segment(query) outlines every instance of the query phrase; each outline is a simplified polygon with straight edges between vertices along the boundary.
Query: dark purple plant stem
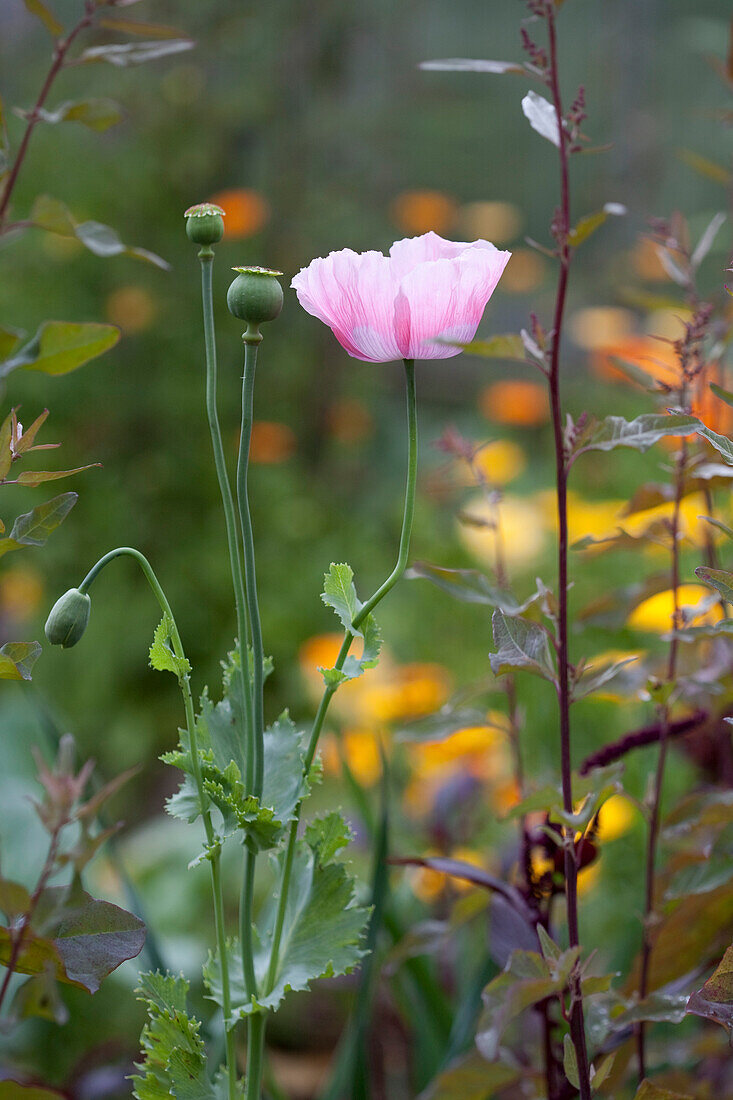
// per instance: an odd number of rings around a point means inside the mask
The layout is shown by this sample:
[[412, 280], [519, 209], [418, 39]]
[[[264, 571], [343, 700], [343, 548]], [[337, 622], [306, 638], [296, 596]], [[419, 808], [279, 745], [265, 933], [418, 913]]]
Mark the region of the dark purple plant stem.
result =
[[[645, 882], [645, 895], [639, 989], [639, 996], [642, 1001], [648, 994], [650, 969], [653, 941], [651, 925], [655, 904], [655, 876], [660, 825], [662, 795], [665, 769], [669, 743], [669, 707], [666, 702], [661, 709], [659, 748], [647, 842]], [[680, 508], [684, 490], [685, 473], [687, 457], [687, 446], [683, 439], [675, 468], [675, 498], [671, 524], [672, 554], [673, 634], [670, 644], [667, 669], [667, 685], [673, 685], [676, 679], [678, 654], [680, 562], [679, 545]], [[641, 1022], [636, 1027], [636, 1040], [639, 1078], [640, 1084], [646, 1076], [645, 1023]], [[684, 391], [681, 395], [684, 402]]]
[[48, 853], [44, 865], [29, 903], [27, 911], [22, 916], [20, 925], [14, 935], [12, 946], [0, 992], [0, 1007], [1, 1009], [9, 984], [10, 980], [21, 953], [24, 939], [44, 889], [55, 867], [61, 831], [68, 822], [65, 818], [56, 824], [51, 835]]
[[4, 227], [10, 200], [26, 155], [31, 137], [36, 126], [41, 119], [40, 113], [56, 78], [63, 66], [68, 51], [79, 34], [93, 23], [96, 11], [100, 8], [91, 0], [85, 0], [84, 15], [65, 37], [57, 40], [54, 47], [51, 67], [47, 74], [34, 106], [28, 115], [26, 127], [0, 199], [0, 233], [4, 232]]
[[[560, 384], [560, 347], [571, 255], [569, 244], [570, 214], [567, 135], [564, 124], [558, 73], [557, 49], [554, 7], [550, 3], [545, 8], [549, 38], [549, 61], [548, 80], [557, 119], [561, 182], [561, 205], [557, 221], [558, 256], [560, 264], [556, 298], [549, 369], [549, 385], [555, 450], [558, 523], [558, 610], [557, 633], [558, 669], [558, 694], [560, 714], [561, 760], [563, 801], [565, 812], [573, 813], [571, 766], [570, 695], [568, 649], [568, 565], [567, 462], [564, 442]], [[578, 1066], [580, 1100], [590, 1100], [591, 1092], [579, 971], [576, 965], [570, 980], [571, 1002], [570, 1029]], [[569, 945], [579, 947], [577, 883], [577, 865], [572, 832], [565, 831], [565, 880]]]
[[[605, 766], [621, 759], [634, 749], [658, 743], [661, 739], [665, 728], [662, 723], [656, 722], [628, 733], [622, 738], [607, 745], [585, 758], [579, 769], [579, 775], [585, 775], [596, 768]], [[699, 709], [693, 715], [666, 723], [666, 736], [670, 740], [693, 731], [707, 721], [710, 716], [706, 710]]]

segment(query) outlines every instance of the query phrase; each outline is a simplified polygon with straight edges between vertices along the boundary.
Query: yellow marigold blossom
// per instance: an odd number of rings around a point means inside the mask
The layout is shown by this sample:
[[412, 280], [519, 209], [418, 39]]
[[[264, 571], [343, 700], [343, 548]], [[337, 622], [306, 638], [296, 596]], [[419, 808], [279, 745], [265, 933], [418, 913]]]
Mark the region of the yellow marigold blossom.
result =
[[517, 782], [514, 778], [510, 778], [492, 787], [490, 793], [493, 806], [499, 817], [506, 815], [512, 809], [521, 802], [521, 792]]
[[[670, 589], [650, 596], [635, 607], [627, 621], [628, 627], [641, 631], [657, 633], [671, 630], [673, 625], [674, 603], [674, 591]], [[706, 586], [691, 584], [684, 584], [677, 589], [678, 605], [685, 608], [695, 608], [714, 594]], [[706, 610], [701, 610], [695, 617], [695, 624], [714, 624], [723, 618], [724, 614], [719, 604], [715, 603]]]
[[549, 404], [546, 386], [530, 380], [522, 379], [504, 379], [492, 383], [480, 392], [478, 402], [481, 413], [490, 421], [514, 427], [532, 427], [547, 422], [549, 415]]
[[[589, 501], [572, 492], [568, 496], [568, 515], [569, 535], [571, 543], [589, 536], [599, 540], [613, 537], [621, 528], [633, 537], [640, 538], [652, 527], [663, 533], [663, 523], [672, 518], [675, 503], [669, 501], [634, 513], [628, 516], [621, 515], [628, 502], [617, 499]], [[708, 527], [700, 517], [707, 510], [703, 493], [691, 493], [682, 500], [679, 512], [679, 528], [682, 536], [697, 542], [701, 541]], [[539, 497], [545, 522], [550, 530], [555, 530], [557, 521], [555, 494], [545, 490]]]
[[342, 736], [342, 750], [346, 763], [356, 779], [363, 786], [373, 786], [379, 779], [381, 775], [381, 760], [378, 742], [375, 734], [368, 730], [354, 729], [345, 731]]
[[628, 798], [621, 794], [614, 794], [602, 805], [598, 817], [596, 836], [600, 845], [613, 841], [628, 832], [635, 824], [638, 812], [635, 806]]
[[[498, 510], [503, 547], [511, 550], [511, 564], [518, 571], [531, 567], [544, 550], [547, 534], [542, 510], [538, 496], [521, 497], [505, 494]], [[478, 561], [494, 566], [496, 559], [497, 533], [495, 529], [497, 510], [481, 495], [469, 500], [463, 510], [469, 521], [459, 523], [459, 537], [466, 548]]]
[[[421, 900], [429, 904], [437, 899], [445, 888], [447, 876], [443, 873], [424, 867], [410, 869], [408, 875], [409, 881], [414, 894]], [[434, 857], [444, 854], [433, 849], [425, 853], [425, 857]]]

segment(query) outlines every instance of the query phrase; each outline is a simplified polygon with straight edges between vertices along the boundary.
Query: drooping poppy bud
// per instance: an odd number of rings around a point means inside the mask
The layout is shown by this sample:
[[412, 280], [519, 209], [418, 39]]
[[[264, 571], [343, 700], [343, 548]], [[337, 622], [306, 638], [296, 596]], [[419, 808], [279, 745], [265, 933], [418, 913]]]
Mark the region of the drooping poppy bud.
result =
[[73, 647], [81, 638], [88, 624], [90, 615], [91, 601], [88, 594], [73, 588], [62, 595], [56, 602], [51, 610], [45, 625], [45, 633], [49, 643], [67, 648]]

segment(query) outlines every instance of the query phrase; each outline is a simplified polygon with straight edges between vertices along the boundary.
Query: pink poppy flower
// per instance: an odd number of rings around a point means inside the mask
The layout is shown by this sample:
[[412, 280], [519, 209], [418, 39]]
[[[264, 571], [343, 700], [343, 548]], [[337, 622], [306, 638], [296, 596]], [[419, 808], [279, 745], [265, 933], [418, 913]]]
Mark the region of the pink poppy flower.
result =
[[401, 359], [433, 359], [453, 357], [462, 349], [440, 341], [468, 343], [474, 336], [486, 305], [493, 292], [511, 255], [483, 239], [472, 243], [448, 242], [433, 232], [393, 243], [388, 257], [374, 251], [359, 254], [348, 248], [314, 260], [294, 277], [292, 285], [303, 308], [329, 326], [344, 349], [355, 358], [371, 362], [386, 362]]

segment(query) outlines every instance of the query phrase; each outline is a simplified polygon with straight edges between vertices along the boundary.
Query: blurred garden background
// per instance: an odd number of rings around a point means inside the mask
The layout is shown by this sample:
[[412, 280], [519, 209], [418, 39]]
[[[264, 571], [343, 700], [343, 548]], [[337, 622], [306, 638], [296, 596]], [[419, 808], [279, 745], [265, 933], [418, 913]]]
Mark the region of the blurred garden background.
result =
[[[62, 73], [53, 102], [94, 94], [120, 102], [124, 119], [101, 135], [76, 125], [38, 127], [14, 199], [15, 218], [24, 218], [38, 193], [53, 195], [83, 218], [113, 225], [125, 241], [163, 256], [169, 271], [128, 256], [100, 259], [75, 240], [39, 231], [4, 238], [0, 252], [0, 322], [31, 331], [45, 318], [114, 322], [123, 338], [108, 355], [63, 378], [18, 371], [5, 381], [3, 397], [25, 423], [50, 408], [44, 439], [64, 443], [53, 459], [65, 467], [102, 464], [69, 481], [80, 502], [47, 548], [4, 559], [0, 568], [0, 639], [39, 638], [51, 603], [113, 545], [135, 545], [150, 558], [171, 600], [194, 670], [194, 690], [218, 693], [221, 657], [234, 642], [230, 573], [206, 422], [198, 264], [182, 228], [185, 207], [209, 199], [226, 209], [226, 232], [214, 269], [220, 371], [219, 408], [230, 461], [236, 456], [242, 350], [239, 327], [224, 303], [231, 265], [260, 264], [294, 274], [314, 257], [342, 247], [387, 250], [393, 240], [433, 230], [450, 239], [486, 238], [514, 253], [478, 334], [517, 333], [533, 312], [549, 327], [556, 267], [525, 238], [545, 244], [558, 190], [556, 158], [522, 117], [523, 77], [419, 70], [420, 61], [454, 57], [520, 58], [518, 0], [275, 0], [259, 5], [229, 0], [141, 0], [129, 17], [177, 27], [193, 48], [141, 67], [81, 66]], [[580, 251], [572, 280], [563, 382], [569, 411], [632, 416], [655, 407], [614, 365], [618, 357], [663, 374], [669, 348], [650, 336], [678, 337], [682, 300], [648, 238], [648, 219], [684, 211], [694, 241], [731, 199], [730, 3], [726, 0], [638, 0], [632, 5], [570, 0], [563, 9], [561, 63], [566, 96], [585, 84], [590, 144], [604, 148], [573, 163], [573, 221], [614, 201], [629, 211], [607, 223]], [[370, 591], [391, 568], [400, 525], [405, 459], [401, 367], [356, 362], [287, 292], [283, 315], [266, 333], [258, 376], [251, 487], [265, 647], [275, 660], [266, 703], [271, 718], [287, 704], [296, 720], [313, 714], [313, 673], [331, 644], [332, 616], [318, 597], [330, 561], [350, 561], [362, 591]], [[188, 872], [189, 833], [162, 813], [173, 779], [156, 757], [174, 744], [181, 714], [176, 686], [150, 672], [146, 655], [157, 619], [147, 587], [133, 566], [122, 561], [95, 585], [91, 623], [82, 644], [66, 654], [45, 648], [30, 684], [6, 684], [0, 693], [0, 857], [5, 875], [28, 875], [43, 856], [27, 796], [34, 788], [30, 746], [69, 731], [106, 779], [134, 765], [141, 771], [115, 800], [114, 814], [127, 822], [117, 845], [165, 963], [176, 971], [201, 958], [207, 898], [203, 870]], [[509, 858], [508, 830], [494, 820], [512, 801], [511, 770], [498, 736], [432, 753], [399, 740], [399, 731], [471, 685], [488, 682], [491, 627], [488, 608], [454, 601], [423, 579], [401, 583], [379, 612], [390, 659], [339, 701], [331, 724], [360, 793], [344, 776], [335, 738], [325, 744], [322, 804], [343, 804], [359, 836], [365, 829], [361, 790], [377, 805], [380, 737], [393, 747], [397, 805], [392, 846], [398, 854], [457, 851], [491, 869]], [[484, 508], [467, 466], [433, 445], [449, 427], [487, 446], [478, 458], [487, 479], [503, 490], [504, 537], [516, 592], [529, 596], [538, 576], [554, 584], [553, 465], [544, 384], [528, 365], [464, 356], [419, 365], [420, 475], [412, 557], [450, 567], [487, 568], [494, 552], [491, 530], [459, 520]], [[72, 991], [74, 1023], [62, 1029], [36, 1021], [6, 1041], [5, 1054], [61, 1085], [83, 1080], [78, 1096], [127, 1095], [118, 1071], [135, 1054], [142, 1014], [133, 997], [136, 962], [115, 974], [95, 1000]], [[627, 960], [639, 938], [633, 919], [618, 928], [618, 912], [640, 909], [642, 833], [630, 802], [613, 813], [613, 840], [593, 874], [615, 884], [612, 904], [593, 905], [594, 881], [585, 885], [583, 927], [610, 967]], [[665, 451], [582, 460], [572, 474], [571, 538], [610, 535], [635, 486], [659, 476]], [[13, 146], [23, 130], [11, 107], [32, 105], [49, 64], [51, 41], [19, 0], [0, 3], [0, 87]], [[643, 603], [641, 590], [589, 619], [581, 643], [584, 653], [653, 651], [670, 615], [663, 602]], [[551, 688], [540, 682], [520, 688], [530, 775], [540, 780], [557, 756], [557, 730]], [[613, 707], [599, 696], [575, 708], [577, 759], [646, 720], [643, 706]], [[576, 613], [603, 590], [633, 582], [623, 550], [603, 548], [574, 557], [572, 600]], [[457, 893], [441, 879], [395, 870], [394, 881], [407, 923], [446, 913]], [[702, 295], [721, 285], [731, 244], [726, 224], [701, 270]], [[319, 991], [326, 1054], [338, 1033], [341, 1009]], [[95, 868], [99, 890], [124, 895], [117, 868], [102, 856]], [[698, 765], [676, 752], [668, 781], [670, 801]], [[271, 1039], [284, 1050], [304, 1042], [286, 1012]], [[4, 520], [36, 503], [19, 487], [4, 490]], [[479, 783], [475, 815], [461, 823], [467, 774]], [[642, 751], [628, 766], [639, 795], [651, 760]], [[56, 0], [55, 10], [64, 23], [78, 18], [79, 0]], [[704, 506], [690, 498], [684, 517], [693, 532]], [[701, 559], [692, 551], [684, 560], [684, 583]], [[648, 552], [649, 576], [668, 568]]]

